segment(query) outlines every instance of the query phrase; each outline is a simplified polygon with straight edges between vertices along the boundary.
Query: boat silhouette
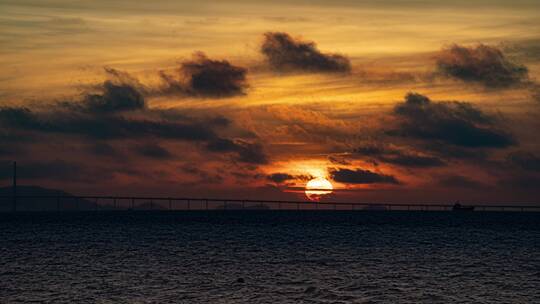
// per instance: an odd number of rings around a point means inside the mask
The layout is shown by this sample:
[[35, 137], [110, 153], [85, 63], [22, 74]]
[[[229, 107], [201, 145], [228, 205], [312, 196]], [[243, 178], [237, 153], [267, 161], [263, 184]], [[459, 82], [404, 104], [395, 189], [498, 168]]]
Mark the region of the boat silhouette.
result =
[[474, 209], [475, 207], [471, 205], [462, 205], [458, 202], [457, 202], [453, 205], [452, 210], [455, 211], [474, 211]]

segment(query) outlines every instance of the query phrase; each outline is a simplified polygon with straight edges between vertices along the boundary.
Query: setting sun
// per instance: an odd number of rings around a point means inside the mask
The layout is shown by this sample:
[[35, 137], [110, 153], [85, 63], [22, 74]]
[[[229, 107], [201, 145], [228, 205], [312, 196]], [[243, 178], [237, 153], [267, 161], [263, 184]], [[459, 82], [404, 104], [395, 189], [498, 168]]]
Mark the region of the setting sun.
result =
[[326, 179], [322, 177], [318, 177], [309, 181], [306, 185], [305, 193], [308, 199], [314, 201], [318, 201], [324, 196], [332, 193], [333, 187], [331, 183]]

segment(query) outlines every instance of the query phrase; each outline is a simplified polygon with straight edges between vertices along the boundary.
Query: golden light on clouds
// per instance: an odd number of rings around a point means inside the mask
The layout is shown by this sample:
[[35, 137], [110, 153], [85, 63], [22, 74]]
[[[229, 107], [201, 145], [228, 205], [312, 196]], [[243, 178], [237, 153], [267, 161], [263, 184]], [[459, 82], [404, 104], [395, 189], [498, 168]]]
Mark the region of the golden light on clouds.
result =
[[[421, 193], [424, 188], [460, 189], [455, 193], [479, 191], [503, 183], [516, 187], [538, 179], [534, 164], [540, 151], [534, 130], [540, 129], [538, 98], [540, 73], [538, 0], [496, 1], [407, 1], [302, 1], [243, 1], [165, 1], [141, 2], [96, 0], [91, 2], [55, 0], [7, 0], [0, 4], [0, 119], [0, 128], [0, 158], [19, 156], [22, 162], [74, 162], [67, 168], [78, 168], [88, 164], [114, 171], [107, 185], [146, 189], [168, 189], [173, 182], [187, 186], [174, 188], [199, 194], [218, 193], [227, 187], [233, 195], [257, 195], [262, 187], [268, 196], [291, 195], [304, 196], [303, 188], [309, 179], [328, 180], [337, 199], [343, 193], [360, 198], [383, 198], [388, 188]], [[502, 54], [503, 68], [496, 70], [503, 81], [513, 74], [503, 66], [526, 66], [521, 78], [507, 86], [486, 87], [485, 73], [476, 78], [467, 76], [494, 64], [480, 61], [464, 67], [465, 75], [444, 73], [436, 64], [441, 51], [456, 43], [466, 49], [484, 43]], [[286, 70], [261, 49], [268, 32], [289, 37], [288, 47], [274, 49]], [[200, 50], [214, 63], [196, 69], [201, 73], [185, 75], [182, 64]], [[428, 97], [432, 103], [398, 113], [409, 91]], [[231, 91], [230, 71], [241, 70], [242, 86]], [[119, 79], [104, 70], [105, 66], [126, 73], [132, 80]], [[327, 68], [338, 58], [348, 64], [346, 69]], [[92, 110], [90, 100], [107, 108], [110, 114]], [[144, 101], [139, 108], [129, 104], [131, 98]], [[170, 75], [177, 83], [167, 83], [163, 75]], [[70, 148], [56, 153], [59, 143]], [[32, 144], [13, 138], [33, 138]], [[92, 187], [74, 182], [70, 187]], [[370, 197], [360, 191], [378, 192]], [[34, 159], [33, 155], [43, 155], [43, 160]], [[8, 105], [22, 108], [4, 110]]]

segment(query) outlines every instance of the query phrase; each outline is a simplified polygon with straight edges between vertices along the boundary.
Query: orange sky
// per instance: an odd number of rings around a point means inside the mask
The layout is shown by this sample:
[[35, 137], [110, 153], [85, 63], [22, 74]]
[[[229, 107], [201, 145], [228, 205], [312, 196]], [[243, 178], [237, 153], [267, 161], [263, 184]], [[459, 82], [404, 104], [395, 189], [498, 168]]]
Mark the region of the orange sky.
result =
[[[311, 177], [327, 177], [337, 190], [329, 199], [349, 201], [429, 201], [468, 200], [529, 202], [538, 197], [540, 174], [540, 145], [535, 131], [540, 129], [540, 87], [535, 80], [540, 76], [540, 4], [533, 0], [514, 1], [510, 7], [505, 1], [302, 1], [196, 1], [155, 1], [145, 4], [122, 1], [0, 0], [0, 132], [0, 161], [16, 160], [38, 174], [28, 173], [24, 183], [63, 188], [76, 193], [120, 193], [305, 199], [302, 194], [287, 191], [304, 185]], [[196, 52], [205, 52], [210, 66], [224, 59], [229, 67], [242, 69], [245, 79], [239, 91], [220, 93], [201, 91], [192, 83], [183, 63], [202, 64], [191, 56]], [[133, 88], [144, 98], [144, 107], [96, 114], [73, 109], [93, 98], [102, 102], [117, 102], [118, 95], [107, 96], [106, 79], [119, 86]], [[287, 33], [296, 45], [315, 43], [311, 54], [287, 58], [287, 64], [277, 65], [261, 50], [266, 32]], [[479, 64], [468, 62], [466, 68], [474, 69], [475, 76], [441, 68], [440, 59], [459, 55], [448, 50], [454, 45], [470, 49]], [[486, 59], [475, 48], [482, 43], [502, 54], [504, 71], [482, 67]], [[398, 106], [414, 106], [404, 97], [411, 91], [429, 97], [429, 104], [402, 114]], [[349, 65], [345, 70], [333, 70], [304, 56], [333, 61], [333, 53], [345, 58]], [[172, 76], [182, 88], [175, 91], [164, 82], [163, 73]], [[35, 119], [16, 115], [7, 110], [26, 108]], [[170, 135], [178, 130], [179, 124], [197, 135]], [[121, 76], [105, 72], [104, 67], [122, 72]], [[525, 66], [526, 75], [511, 68]], [[154, 122], [151, 127], [142, 126], [141, 120]], [[276, 173], [285, 174], [279, 178], [271, 178]]]

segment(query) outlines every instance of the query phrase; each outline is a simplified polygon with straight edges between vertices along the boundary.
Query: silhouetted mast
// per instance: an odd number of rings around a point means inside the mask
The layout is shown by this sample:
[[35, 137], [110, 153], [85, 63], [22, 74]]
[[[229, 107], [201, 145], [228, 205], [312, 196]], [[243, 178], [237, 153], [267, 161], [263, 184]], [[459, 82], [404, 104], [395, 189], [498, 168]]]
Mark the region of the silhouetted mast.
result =
[[17, 164], [15, 160], [13, 163], [13, 211], [15, 212], [17, 209]]

